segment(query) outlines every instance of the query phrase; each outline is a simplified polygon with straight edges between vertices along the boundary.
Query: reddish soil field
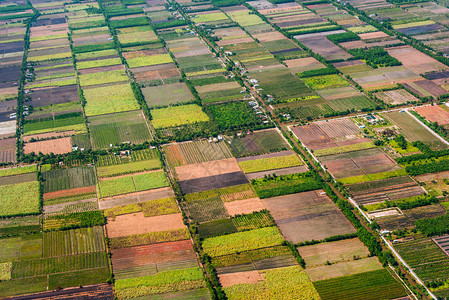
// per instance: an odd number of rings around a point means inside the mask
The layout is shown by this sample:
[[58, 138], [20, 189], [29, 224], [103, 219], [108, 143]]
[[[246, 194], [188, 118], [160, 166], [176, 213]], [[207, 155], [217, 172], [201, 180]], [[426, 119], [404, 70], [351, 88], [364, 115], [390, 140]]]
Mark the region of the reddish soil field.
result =
[[264, 274], [259, 273], [259, 271], [255, 270], [254, 271], [250, 271], [234, 273], [223, 274], [219, 275], [219, 279], [222, 286], [225, 287], [229, 287], [233, 285], [240, 284], [255, 284], [264, 281]]
[[220, 175], [229, 173], [238, 172], [240, 171], [240, 169], [235, 158], [230, 158], [228, 159], [220, 160], [201, 163], [197, 164], [193, 164], [185, 166], [176, 167], [175, 170], [177, 174], [179, 181], [183, 181], [188, 180], [210, 176]]
[[25, 143], [24, 148], [24, 153], [28, 154], [33, 152], [37, 154], [37, 153], [41, 152], [44, 154], [48, 154], [52, 153], [57, 154], [64, 154], [72, 151], [71, 137], [65, 137], [60, 139], [48, 140], [41, 141], [30, 143]]
[[194, 251], [190, 240], [182, 240], [184, 241], [169, 242], [150, 245], [116, 249], [111, 250], [112, 254], [112, 259], [114, 270], [129, 268], [151, 264], [171, 262], [196, 259], [195, 251]]
[[109, 219], [106, 226], [109, 239], [110, 238], [119, 237], [152, 232], [157, 232], [177, 229], [186, 227], [183, 222], [181, 214], [171, 214], [145, 218], [142, 212], [136, 213], [117, 216], [116, 215], [115, 220]]
[[448, 67], [429, 56], [409, 46], [401, 46], [386, 49], [390, 55], [398, 59], [406, 68], [410, 70], [416, 74], [421, 74], [434, 71], [446, 70]]
[[43, 194], [43, 198], [44, 200], [48, 200], [65, 197], [76, 195], [91, 193], [95, 193], [96, 191], [96, 187], [94, 186], [90, 186], [92, 187], [85, 187], [72, 189], [68, 190], [64, 190], [48, 193]]
[[265, 209], [265, 207], [262, 202], [259, 198], [251, 198], [251, 199], [235, 201], [231, 202], [225, 202], [224, 205], [230, 216], [232, 216], [240, 214], [249, 214], [253, 212], [258, 211]]
[[369, 44], [366, 43], [360, 40], [357, 41], [343, 42], [339, 44], [341, 46], [346, 49], [350, 49], [363, 48], [369, 47]]
[[285, 61], [286, 64], [289, 69], [294, 73], [295, 73], [312, 70], [317, 69], [324, 68], [325, 66], [312, 57], [308, 57], [306, 58], [301, 58], [290, 60]]
[[272, 41], [283, 40], [287, 39], [286, 37], [279, 32], [275, 31], [273, 32], [268, 32], [264, 33], [254, 34], [254, 38], [259, 40], [261, 42], [268, 42]]
[[316, 123], [311, 123], [313, 124], [309, 124], [301, 126], [296, 126], [291, 128], [293, 132], [300, 141], [307, 147], [314, 150], [323, 148], [331, 147], [335, 144], [333, 140], [324, 132], [320, 128]]
[[426, 106], [418, 107], [415, 109], [421, 116], [425, 117], [428, 121], [432, 122], [436, 122], [440, 125], [445, 125], [449, 124], [449, 112], [437, 105], [432, 106], [430, 105], [431, 106]]

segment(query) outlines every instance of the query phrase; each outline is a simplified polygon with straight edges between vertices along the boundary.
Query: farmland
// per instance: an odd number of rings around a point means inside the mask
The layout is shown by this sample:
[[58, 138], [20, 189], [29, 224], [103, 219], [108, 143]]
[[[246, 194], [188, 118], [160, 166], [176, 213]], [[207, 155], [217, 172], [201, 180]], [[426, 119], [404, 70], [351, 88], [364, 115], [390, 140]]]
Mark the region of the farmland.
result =
[[[322, 2], [250, 1], [142, 0], [78, 1], [8, 0], [0, 6], [0, 285], [0, 298], [19, 296], [23, 298], [176, 299], [428, 299], [423, 284], [439, 297], [449, 296], [447, 254], [449, 153], [447, 149], [449, 65], [449, 10], [445, 1], [413, 3], [357, 0]], [[404, 259], [421, 280], [414, 279], [399, 263]], [[380, 234], [399, 254], [385, 250], [379, 239]]]

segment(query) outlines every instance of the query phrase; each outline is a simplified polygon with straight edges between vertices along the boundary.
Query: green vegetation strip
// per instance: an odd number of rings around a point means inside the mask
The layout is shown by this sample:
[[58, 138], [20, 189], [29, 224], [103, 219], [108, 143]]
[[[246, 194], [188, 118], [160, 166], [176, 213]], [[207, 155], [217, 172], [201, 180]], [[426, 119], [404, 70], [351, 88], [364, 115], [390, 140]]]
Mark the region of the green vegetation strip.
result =
[[391, 171], [376, 173], [375, 174], [361, 175], [343, 178], [338, 180], [340, 182], [347, 185], [378, 180], [389, 178], [397, 177], [407, 175], [407, 173], [405, 169], [401, 169], [399, 170]]
[[291, 167], [303, 165], [302, 161], [300, 160], [298, 156], [294, 154], [294, 155], [283, 156], [279, 157], [265, 158], [256, 160], [252, 160], [244, 161], [238, 163], [241, 169], [246, 173], [250, 173], [264, 171]]
[[365, 143], [360, 143], [356, 144], [348, 145], [337, 147], [323, 149], [315, 150], [314, 152], [315, 156], [324, 156], [328, 155], [339, 154], [349, 152], [373, 148], [376, 146], [371, 142], [363, 142]]

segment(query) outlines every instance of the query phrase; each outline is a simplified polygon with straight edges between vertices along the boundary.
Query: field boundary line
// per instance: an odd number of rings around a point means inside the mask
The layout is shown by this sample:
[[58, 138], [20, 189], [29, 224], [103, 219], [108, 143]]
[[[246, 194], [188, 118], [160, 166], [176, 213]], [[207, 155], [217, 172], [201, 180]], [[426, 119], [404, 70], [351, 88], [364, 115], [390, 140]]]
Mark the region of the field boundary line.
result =
[[407, 113], [409, 115], [415, 119], [418, 122], [428, 131], [440, 140], [445, 144], [449, 146], [449, 142], [447, 141], [431, 129], [427, 126], [420, 120], [417, 117], [410, 113], [410, 108], [405, 110]]

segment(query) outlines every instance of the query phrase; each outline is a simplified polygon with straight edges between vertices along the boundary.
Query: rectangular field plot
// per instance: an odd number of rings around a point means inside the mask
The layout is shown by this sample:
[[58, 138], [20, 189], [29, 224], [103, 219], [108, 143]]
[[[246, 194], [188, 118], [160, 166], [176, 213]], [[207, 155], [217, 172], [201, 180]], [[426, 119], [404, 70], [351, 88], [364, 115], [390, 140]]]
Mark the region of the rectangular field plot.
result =
[[132, 235], [139, 235], [148, 233], [159, 232], [181, 229], [185, 228], [182, 218], [180, 213], [170, 214], [157, 216], [145, 217], [144, 212], [135, 212], [137, 213], [119, 215], [112, 218], [108, 218], [107, 230], [109, 238], [115, 238], [124, 237]]
[[436, 122], [440, 125], [445, 125], [449, 124], [449, 112], [445, 110], [441, 107], [437, 105], [425, 106], [418, 107], [414, 110], [422, 116], [426, 118], [430, 123]]
[[60, 169], [48, 171], [42, 173], [44, 183], [43, 186], [43, 192], [48, 193], [62, 190], [79, 188], [83, 187], [94, 186], [96, 182], [94, 171], [93, 167], [74, 167], [76, 168], [64, 169]]
[[305, 192], [297, 194], [266, 199], [262, 200], [264, 204], [270, 212], [286, 239], [294, 243], [308, 241], [313, 239], [320, 240], [330, 236], [356, 232], [354, 228], [341, 212], [332, 202], [327, 196], [322, 194], [322, 189], [317, 191]]
[[103, 228], [101, 227], [91, 227], [89, 228], [85, 228], [63, 231], [52, 231], [44, 233], [43, 240], [43, 257], [51, 257], [84, 253], [103, 251], [105, 250], [105, 246]]
[[[119, 299], [127, 299], [135, 297], [171, 293], [176, 293], [195, 290], [205, 288], [206, 284], [203, 275], [202, 269], [198, 267], [176, 270], [164, 271], [154, 275], [149, 275], [141, 277], [116, 280], [115, 285], [115, 296]], [[184, 297], [189, 296], [186, 293]], [[181, 293], [180, 297], [183, 298]]]
[[384, 116], [400, 128], [400, 132], [404, 135], [409, 142], [417, 141], [421, 141], [426, 144], [430, 146], [434, 150], [448, 149], [448, 146], [444, 143], [437, 137], [431, 133], [428, 129], [423, 126], [417, 121], [414, 118], [414, 117], [405, 112], [393, 111], [395, 112], [384, 113]]
[[115, 177], [108, 179], [104, 179], [99, 182], [98, 187], [100, 194], [101, 198], [108, 197], [135, 192], [137, 192], [164, 187], [169, 185], [167, 180], [163, 171], [151, 171], [153, 172], [148, 172], [131, 175]]
[[[449, 277], [449, 258], [445, 252], [438, 246], [440, 241], [437, 237], [434, 243], [433, 239], [417, 236], [410, 241], [395, 244], [394, 247], [403, 258], [420, 278], [425, 282], [436, 280], [447, 280]], [[441, 239], [442, 242], [445, 239]]]
[[182, 143], [172, 144], [164, 147], [165, 153], [166, 153], [169, 164], [174, 167], [190, 164], [200, 163], [215, 160], [227, 159], [232, 157], [231, 151], [225, 141], [216, 142], [212, 142], [207, 140], [201, 140], [199, 141], [188, 142]]
[[318, 281], [313, 283], [322, 300], [333, 299], [337, 300], [346, 299], [392, 299], [406, 296], [407, 294], [405, 288], [398, 282], [400, 281], [392, 276], [387, 269], [380, 270], [347, 276], [334, 278], [328, 280]]
[[329, 265], [316, 266], [311, 268], [307, 268], [307, 272], [310, 278], [313, 282], [318, 281], [339, 277], [352, 275], [365, 272], [379, 270], [383, 268], [379, 261], [376, 257], [368, 257], [365, 258], [340, 262]]
[[205, 191], [222, 188], [238, 185], [245, 184], [249, 182], [242, 171], [233, 172], [205, 177], [203, 177], [181, 181], [179, 183], [180, 188], [184, 194], [200, 192]]
[[376, 93], [375, 96], [386, 103], [390, 104], [395, 105], [403, 104], [407, 102], [417, 102], [418, 100], [417, 98], [405, 90], [403, 89], [400, 89], [396, 90], [388, 91]]
[[171, 242], [142, 246], [119, 249], [112, 250], [113, 256], [112, 261], [114, 268], [114, 272], [117, 279], [129, 278], [153, 274], [170, 269], [178, 269], [194, 267], [198, 265], [194, 251], [190, 240], [182, 240], [184, 241]]
[[94, 150], [109, 148], [111, 144], [112, 146], [119, 145], [123, 143], [140, 144], [152, 140], [152, 137], [145, 119], [140, 110], [129, 112], [119, 113], [111, 115], [97, 116], [88, 118], [89, 125], [91, 132]]
[[18, 215], [22, 215], [33, 214], [39, 213], [40, 209], [40, 186], [39, 182], [35, 181], [14, 184], [0, 185], [0, 193], [2, 196], [2, 200], [0, 203], [0, 216], [3, 217]]
[[6, 139], [0, 140], [0, 162], [4, 163], [13, 162], [13, 164], [16, 160], [16, 141], [15, 137], [10, 139]]
[[368, 250], [358, 238], [351, 239], [314, 245], [298, 247], [298, 251], [303, 259], [306, 261], [306, 265], [309, 267], [325, 265], [327, 261], [333, 263], [352, 260], [356, 257], [361, 258], [367, 257], [369, 254]]
[[155, 109], [151, 110], [152, 118], [152, 123], [155, 128], [163, 128], [177, 126], [199, 122], [209, 121], [209, 117], [202, 111], [201, 107], [195, 104], [187, 104], [189, 105], [175, 106], [164, 108]]
[[235, 157], [241, 157], [245, 156], [263, 154], [273, 152], [277, 152], [282, 150], [286, 150], [290, 147], [287, 143], [276, 129], [268, 129], [266, 130], [256, 131], [244, 137], [230, 138], [228, 143], [231, 149], [232, 153]]
[[192, 101], [195, 100], [193, 96], [185, 83], [179, 82], [165, 85], [153, 86], [146, 87], [142, 88], [142, 92], [149, 107], [168, 106], [168, 105]]
[[86, 89], [83, 91], [87, 102], [85, 110], [87, 116], [91, 116], [128, 111], [139, 109], [139, 106], [136, 100], [129, 84], [118, 84], [113, 86], [101, 87]]
[[[402, 169], [394, 160], [377, 148], [371, 148], [373, 149], [362, 150], [340, 154], [325, 156], [321, 158], [322, 162], [333, 176], [338, 179], [345, 177], [349, 174], [353, 176], [365, 175], [379, 173], [396, 171]], [[386, 177], [381, 177], [380, 180]], [[368, 179], [364, 181], [370, 180]]]
[[272, 299], [292, 299], [296, 298], [303, 299], [318, 299], [320, 298], [312, 283], [303, 269], [298, 266], [287, 267], [261, 271], [253, 271], [220, 275], [219, 278], [228, 299], [251, 299], [251, 296], [256, 295], [263, 299], [267, 298]]
[[290, 150], [290, 151], [281, 152], [270, 154], [261, 155], [252, 157], [248, 157], [237, 159], [240, 167], [245, 173], [251, 173], [287, 168], [294, 167], [303, 165], [303, 163], [300, 159], [294, 152]]

